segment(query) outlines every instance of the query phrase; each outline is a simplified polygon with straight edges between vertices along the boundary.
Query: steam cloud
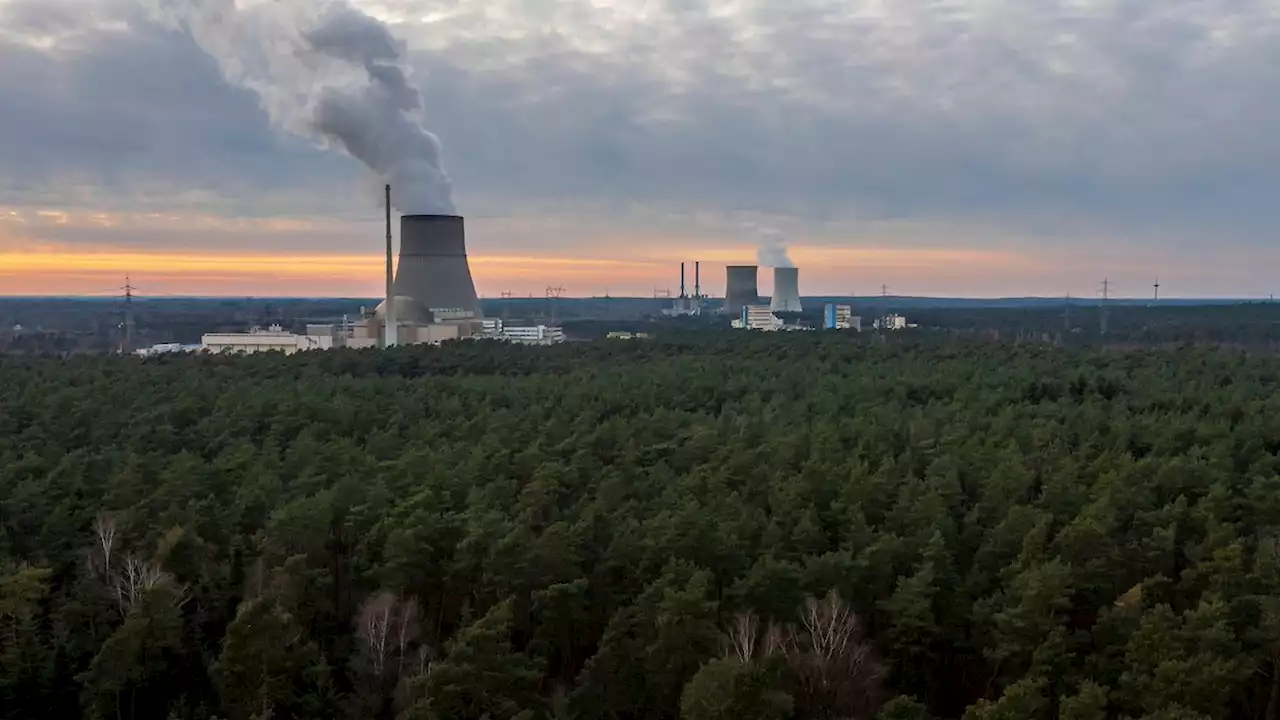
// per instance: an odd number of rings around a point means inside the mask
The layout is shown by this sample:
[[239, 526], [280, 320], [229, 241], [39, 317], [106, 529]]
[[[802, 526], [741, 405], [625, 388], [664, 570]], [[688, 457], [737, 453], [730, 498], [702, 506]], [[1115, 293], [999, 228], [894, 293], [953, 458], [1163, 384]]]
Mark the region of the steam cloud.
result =
[[775, 228], [758, 225], [754, 223], [743, 223], [743, 230], [757, 242], [757, 260], [759, 265], [767, 267], [786, 268], [795, 267], [788, 255], [787, 245], [788, 241], [784, 233]]
[[145, 0], [156, 19], [190, 33], [200, 47], [217, 60], [226, 81], [254, 91], [274, 123], [286, 131], [316, 140], [322, 147], [340, 149], [363, 163], [385, 183], [392, 184], [395, 208], [405, 213], [457, 214], [452, 199], [452, 184], [442, 165], [440, 140], [423, 126], [423, 98], [411, 79], [404, 43], [395, 39], [385, 25], [342, 0], [271, 0], [238, 6], [236, 0]]

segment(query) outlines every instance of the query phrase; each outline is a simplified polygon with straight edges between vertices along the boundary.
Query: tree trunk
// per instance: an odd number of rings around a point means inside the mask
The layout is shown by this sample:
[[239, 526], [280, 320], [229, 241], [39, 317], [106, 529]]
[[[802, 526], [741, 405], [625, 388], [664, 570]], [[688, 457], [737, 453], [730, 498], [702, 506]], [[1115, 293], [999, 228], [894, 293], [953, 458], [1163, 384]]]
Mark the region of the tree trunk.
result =
[[1273, 657], [1272, 666], [1272, 679], [1270, 696], [1265, 715], [1266, 720], [1280, 720], [1280, 656]]

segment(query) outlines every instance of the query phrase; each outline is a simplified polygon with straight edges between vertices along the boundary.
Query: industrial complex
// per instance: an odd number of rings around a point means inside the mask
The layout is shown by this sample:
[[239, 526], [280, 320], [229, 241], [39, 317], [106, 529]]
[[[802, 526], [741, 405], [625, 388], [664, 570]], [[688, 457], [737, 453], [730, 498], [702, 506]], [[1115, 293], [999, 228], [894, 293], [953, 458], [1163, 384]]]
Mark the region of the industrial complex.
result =
[[[164, 344], [136, 352], [144, 354], [193, 351], [249, 353], [267, 351], [289, 353], [337, 348], [368, 348], [440, 343], [449, 340], [490, 339], [529, 345], [551, 345], [566, 341], [565, 333], [554, 320], [543, 323], [523, 323], [484, 317], [468, 259], [464, 218], [458, 215], [404, 214], [399, 219], [400, 240], [398, 254], [394, 252], [390, 186], [386, 187], [385, 298], [373, 308], [361, 308], [357, 316], [330, 323], [307, 323], [303, 332], [289, 331], [277, 324], [241, 332], [213, 332], [204, 334], [199, 345]], [[773, 268], [773, 294], [764, 302], [758, 288], [759, 265], [733, 264], [725, 266], [724, 297], [718, 309], [734, 328], [749, 330], [862, 330], [862, 322], [849, 305], [825, 303], [819, 324], [806, 324], [798, 318], [803, 311], [798, 268], [788, 265]], [[693, 292], [686, 291], [686, 263], [681, 262], [679, 294], [661, 314], [668, 317], [697, 316], [716, 306], [702, 290], [701, 262], [693, 262]], [[872, 325], [878, 329], [901, 329], [909, 326], [903, 317], [877, 318]]]

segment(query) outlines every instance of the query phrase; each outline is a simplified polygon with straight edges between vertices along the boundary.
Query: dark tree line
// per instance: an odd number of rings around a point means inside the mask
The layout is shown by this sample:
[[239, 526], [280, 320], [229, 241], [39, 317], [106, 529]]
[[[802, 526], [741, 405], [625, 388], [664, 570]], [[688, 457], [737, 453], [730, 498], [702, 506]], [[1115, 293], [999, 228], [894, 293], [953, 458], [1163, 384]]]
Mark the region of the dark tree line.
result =
[[1193, 345], [1132, 353], [1045, 344], [792, 332], [526, 348], [483, 342], [379, 352], [324, 352], [290, 356], [37, 359], [0, 356], [0, 717], [186, 718], [765, 719], [1280, 719], [1280, 358]]

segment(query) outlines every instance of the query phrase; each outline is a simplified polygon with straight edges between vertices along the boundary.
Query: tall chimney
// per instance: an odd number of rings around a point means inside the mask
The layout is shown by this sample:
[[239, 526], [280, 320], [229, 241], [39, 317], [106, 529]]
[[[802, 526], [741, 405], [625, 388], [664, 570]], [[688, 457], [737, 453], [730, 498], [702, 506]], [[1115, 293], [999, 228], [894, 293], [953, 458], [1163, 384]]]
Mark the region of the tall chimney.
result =
[[685, 263], [681, 261], [680, 270], [680, 292], [679, 297], [682, 299], [686, 297], [685, 270]]
[[700, 261], [695, 261], [695, 280], [694, 297], [701, 299], [700, 284]]
[[396, 345], [398, 341], [398, 331], [393, 284], [393, 247], [391, 217], [391, 187], [388, 183], [385, 187], [386, 250], [385, 289], [384, 348]]

